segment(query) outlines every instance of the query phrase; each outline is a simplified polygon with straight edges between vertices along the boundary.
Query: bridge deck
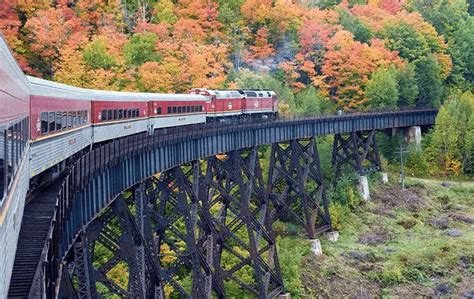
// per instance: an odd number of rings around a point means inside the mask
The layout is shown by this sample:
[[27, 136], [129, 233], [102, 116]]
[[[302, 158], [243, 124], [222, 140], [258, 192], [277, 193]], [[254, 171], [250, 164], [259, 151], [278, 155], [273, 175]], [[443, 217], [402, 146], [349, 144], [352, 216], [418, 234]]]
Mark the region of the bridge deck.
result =
[[41, 260], [41, 256], [53, 216], [60, 184], [53, 184], [33, 199], [25, 208], [17, 248], [8, 296], [10, 298], [27, 298], [38, 266], [38, 262]]
[[[407, 127], [417, 125], [433, 125], [437, 110], [421, 110], [419, 111], [385, 112], [338, 116], [257, 122], [247, 122], [223, 124], [214, 123], [191, 127], [179, 127], [155, 131], [155, 135], [139, 134], [112, 141], [84, 154], [71, 165], [71, 170], [65, 180], [60, 180], [37, 197], [25, 209], [11, 282], [9, 297], [27, 297], [31, 286], [47, 289], [46, 293], [52, 295], [55, 289], [54, 283], [59, 275], [59, 263], [69, 251], [81, 229], [86, 226], [122, 191], [155, 174], [182, 164], [218, 154], [255, 146], [324, 135]], [[44, 263], [44, 270], [36, 280], [35, 273], [38, 269], [38, 263]], [[44, 248], [51, 256], [41, 256]], [[37, 285], [42, 281], [41, 287]]]

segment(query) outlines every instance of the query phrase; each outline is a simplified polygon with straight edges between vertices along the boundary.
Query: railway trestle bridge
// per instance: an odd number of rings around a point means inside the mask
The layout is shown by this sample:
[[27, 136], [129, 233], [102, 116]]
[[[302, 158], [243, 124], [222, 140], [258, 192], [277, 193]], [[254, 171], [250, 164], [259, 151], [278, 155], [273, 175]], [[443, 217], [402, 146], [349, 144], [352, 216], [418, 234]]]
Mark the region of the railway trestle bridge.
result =
[[[293, 119], [270, 120], [259, 122], [213, 123], [184, 128], [180, 127], [154, 131], [154, 135], [138, 134], [101, 145], [80, 156], [55, 183], [37, 195], [25, 209], [10, 287], [9, 296], [28, 297], [97, 298], [102, 291], [128, 298], [165, 298], [171, 288], [182, 296], [195, 298], [226, 297], [226, 285], [232, 282], [258, 298], [271, 298], [284, 291], [272, 223], [279, 218], [289, 219], [301, 225], [310, 239], [332, 228], [325, 196], [316, 137], [334, 134], [333, 167], [338, 171], [344, 163], [361, 173], [380, 170], [380, 160], [374, 132], [416, 126], [432, 126], [438, 110], [413, 110]], [[129, 282], [125, 287], [109, 276], [110, 270], [120, 266]], [[263, 154], [262, 146], [271, 147], [270, 156]]]

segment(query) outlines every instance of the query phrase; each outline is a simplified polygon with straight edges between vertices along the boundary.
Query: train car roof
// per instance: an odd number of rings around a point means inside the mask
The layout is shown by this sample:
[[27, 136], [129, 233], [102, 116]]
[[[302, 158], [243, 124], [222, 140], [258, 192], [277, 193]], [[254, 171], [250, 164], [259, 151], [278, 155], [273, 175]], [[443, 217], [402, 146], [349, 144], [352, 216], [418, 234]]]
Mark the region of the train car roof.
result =
[[66, 99], [85, 100], [89, 101], [93, 98], [94, 94], [90, 90], [59, 83], [30, 76], [26, 76], [29, 82], [31, 87], [31, 94], [38, 96], [53, 97]]
[[[29, 93], [29, 86], [28, 81], [24, 73], [14, 57], [13, 53], [7, 44], [4, 37], [0, 31], [0, 57], [3, 59], [0, 59], [0, 67], [5, 70], [13, 71], [15, 75], [16, 79], [20, 79], [20, 82], [14, 82], [17, 83], [21, 83], [21, 88], [25, 91], [23, 92]], [[3, 82], [7, 82], [6, 78], [1, 78]]]
[[205, 97], [201, 95], [187, 94], [170, 94], [152, 93], [130, 92], [122, 92], [108, 91], [94, 90], [95, 94], [95, 101], [117, 101], [118, 97], [122, 101], [206, 101]]
[[203, 93], [210, 95], [216, 96], [218, 98], [231, 98], [247, 96], [248, 97], [254, 97], [253, 93], [254, 94], [258, 95], [261, 94], [265, 94], [270, 97], [277, 94], [275, 92], [267, 89], [249, 89], [227, 90], [219, 90], [205, 89], [201, 89], [197, 88], [199, 89], [193, 89], [192, 92]]
[[183, 94], [169, 94], [151, 93], [129, 92], [109, 91], [81, 88], [29, 76], [27, 76], [31, 86], [32, 94], [36, 95], [49, 96], [64, 98], [81, 100], [104, 101], [117, 101], [138, 102], [158, 100], [159, 101], [206, 101], [205, 97], [201, 95]]
[[201, 89], [197, 88], [199, 89], [194, 89], [190, 92], [203, 92], [209, 95], [214, 95], [219, 98], [232, 98], [241, 97], [243, 96], [242, 93], [237, 90], [219, 90], [205, 89]]

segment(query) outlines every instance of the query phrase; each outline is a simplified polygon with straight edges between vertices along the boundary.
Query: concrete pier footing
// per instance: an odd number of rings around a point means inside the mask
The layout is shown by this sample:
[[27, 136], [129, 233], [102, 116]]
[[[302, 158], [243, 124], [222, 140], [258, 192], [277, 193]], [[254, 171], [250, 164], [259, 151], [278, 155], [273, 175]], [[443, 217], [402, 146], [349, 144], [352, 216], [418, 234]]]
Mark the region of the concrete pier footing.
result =
[[321, 243], [319, 239], [312, 239], [311, 241], [310, 239], [311, 245], [311, 252], [316, 256], [321, 256], [323, 254], [322, 249]]
[[419, 126], [413, 126], [409, 128], [406, 135], [407, 142], [410, 143], [414, 144], [416, 149], [419, 150], [421, 150], [421, 127]]
[[326, 238], [330, 241], [333, 242], [337, 242], [339, 238], [339, 232], [337, 231], [331, 231], [326, 234]]
[[388, 182], [388, 174], [384, 172], [379, 173], [381, 174], [381, 177], [382, 183], [387, 184]]
[[367, 176], [359, 176], [359, 180], [358, 187], [360, 193], [361, 193], [363, 200], [370, 200], [370, 193], [368, 180]]

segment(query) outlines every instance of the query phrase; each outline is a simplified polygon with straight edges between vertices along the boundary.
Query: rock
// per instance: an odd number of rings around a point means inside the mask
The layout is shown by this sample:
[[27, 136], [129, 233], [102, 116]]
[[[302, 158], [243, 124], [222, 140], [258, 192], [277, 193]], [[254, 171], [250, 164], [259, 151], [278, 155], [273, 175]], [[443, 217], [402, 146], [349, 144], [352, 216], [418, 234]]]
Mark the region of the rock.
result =
[[337, 242], [339, 238], [339, 232], [337, 231], [331, 231], [326, 234], [326, 238], [330, 241], [333, 242]]
[[452, 228], [454, 229], [449, 229], [445, 232], [448, 236], [453, 237], [459, 237], [463, 234], [462, 233], [459, 229]]
[[442, 181], [441, 186], [448, 188], [451, 187], [451, 183], [447, 182], [443, 182]]
[[452, 218], [456, 219], [455, 220], [464, 222], [468, 224], [474, 224], [474, 218], [469, 217], [464, 215], [455, 214], [451, 216], [453, 217]]
[[396, 249], [395, 248], [387, 247], [389, 248], [385, 248], [384, 251], [384, 252], [388, 253], [392, 253], [396, 252]]
[[276, 297], [278, 299], [291, 299], [291, 294], [289, 293], [283, 293], [285, 294], [281, 294]]
[[386, 184], [388, 183], [388, 174], [384, 172], [381, 173], [381, 178], [383, 183]]
[[344, 253], [342, 254], [348, 257], [349, 257], [358, 261], [367, 261], [374, 260], [374, 256], [371, 254], [363, 252], [351, 251], [349, 251], [349, 252], [345, 254]]
[[319, 256], [323, 255], [321, 244], [319, 239], [312, 239], [314, 240], [310, 240], [311, 244], [311, 253], [312, 251], [314, 255]]
[[471, 290], [463, 292], [463, 296], [470, 299], [474, 299], [474, 289], [471, 289]]
[[447, 229], [449, 225], [449, 222], [447, 218], [443, 217], [437, 217], [439, 218], [435, 218], [430, 221], [431, 226], [438, 229]]
[[452, 209], [457, 210], [464, 210], [465, 208], [465, 206], [460, 204], [454, 204], [453, 206], [452, 204]]
[[435, 289], [436, 294], [439, 295], [445, 295], [451, 293], [452, 290], [451, 289], [447, 284], [443, 283], [440, 283]]

